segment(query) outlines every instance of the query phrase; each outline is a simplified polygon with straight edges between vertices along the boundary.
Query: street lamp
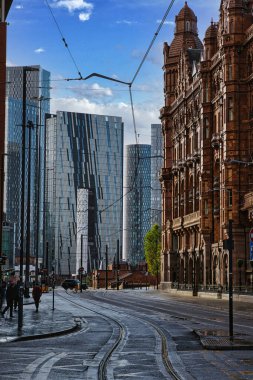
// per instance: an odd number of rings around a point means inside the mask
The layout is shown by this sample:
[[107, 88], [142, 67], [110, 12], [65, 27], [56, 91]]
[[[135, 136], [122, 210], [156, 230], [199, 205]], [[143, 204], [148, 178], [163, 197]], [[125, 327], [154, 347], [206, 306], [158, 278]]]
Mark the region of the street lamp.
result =
[[55, 293], [54, 295], [55, 285], [55, 267], [56, 261], [54, 258], [52, 261], [52, 277], [51, 275], [52, 283], [53, 296], [52, 301], [52, 310], [54, 310], [55, 309], [54, 304], [54, 299]]

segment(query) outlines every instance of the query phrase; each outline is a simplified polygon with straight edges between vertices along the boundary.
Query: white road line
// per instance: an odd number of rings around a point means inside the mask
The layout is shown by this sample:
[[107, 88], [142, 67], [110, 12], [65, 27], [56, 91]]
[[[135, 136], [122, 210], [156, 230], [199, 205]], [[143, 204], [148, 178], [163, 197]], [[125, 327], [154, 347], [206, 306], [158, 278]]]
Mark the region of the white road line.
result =
[[29, 380], [31, 379], [33, 374], [40, 365], [48, 359], [54, 356], [56, 354], [52, 353], [49, 353], [45, 355], [41, 357], [40, 357], [27, 366], [19, 378], [21, 380]]
[[67, 356], [67, 353], [64, 353], [64, 352], [57, 355], [56, 355], [46, 362], [40, 369], [38, 374], [35, 379], [36, 380], [47, 380], [48, 378], [48, 376], [54, 364], [61, 359], [66, 356]]

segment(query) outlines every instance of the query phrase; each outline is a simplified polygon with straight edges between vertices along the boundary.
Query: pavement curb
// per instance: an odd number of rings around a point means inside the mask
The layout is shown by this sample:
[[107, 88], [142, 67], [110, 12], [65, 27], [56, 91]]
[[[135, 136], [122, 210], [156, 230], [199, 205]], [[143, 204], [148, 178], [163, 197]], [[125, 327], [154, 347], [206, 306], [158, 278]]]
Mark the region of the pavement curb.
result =
[[219, 331], [214, 331], [210, 332], [206, 331], [192, 330], [198, 337], [203, 348], [210, 350], [253, 350], [253, 342], [252, 337], [249, 336], [235, 335], [231, 341], [229, 335], [224, 332], [223, 333]]
[[10, 343], [19, 341], [23, 341], [43, 339], [57, 336], [66, 335], [78, 330], [81, 328], [79, 324], [76, 324], [76, 325], [64, 330], [46, 333], [45, 334], [31, 335], [23, 336], [19, 337], [15, 337], [11, 340], [5, 343]]

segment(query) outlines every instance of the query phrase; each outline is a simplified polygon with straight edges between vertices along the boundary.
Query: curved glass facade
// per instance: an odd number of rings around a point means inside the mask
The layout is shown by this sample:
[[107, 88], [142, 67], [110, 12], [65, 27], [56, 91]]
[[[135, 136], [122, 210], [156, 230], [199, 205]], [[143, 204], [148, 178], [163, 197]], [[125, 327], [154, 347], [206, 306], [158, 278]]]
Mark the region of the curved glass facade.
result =
[[125, 184], [126, 190], [124, 213], [124, 252], [127, 260], [130, 264], [135, 265], [144, 260], [144, 237], [150, 228], [151, 206], [151, 145], [143, 144], [126, 145], [126, 168], [125, 172], [126, 176]]
[[[87, 231], [77, 231], [77, 217], [81, 210], [77, 210], [77, 203], [82, 203], [81, 199], [77, 202], [78, 189], [88, 189], [88, 210], [82, 210], [87, 214], [88, 222], [88, 259], [87, 268], [88, 272], [103, 266], [107, 244], [109, 261], [113, 261], [117, 247], [117, 239], [122, 247], [122, 220], [123, 208], [122, 204], [123, 184], [123, 123], [120, 117], [87, 114], [64, 112], [59, 112], [55, 115], [48, 115], [47, 120], [46, 180], [46, 240], [49, 244], [49, 253], [56, 261], [56, 271], [62, 275], [76, 275], [80, 266], [80, 248], [77, 248], [77, 234], [87, 235]], [[84, 219], [81, 225], [85, 225]]]

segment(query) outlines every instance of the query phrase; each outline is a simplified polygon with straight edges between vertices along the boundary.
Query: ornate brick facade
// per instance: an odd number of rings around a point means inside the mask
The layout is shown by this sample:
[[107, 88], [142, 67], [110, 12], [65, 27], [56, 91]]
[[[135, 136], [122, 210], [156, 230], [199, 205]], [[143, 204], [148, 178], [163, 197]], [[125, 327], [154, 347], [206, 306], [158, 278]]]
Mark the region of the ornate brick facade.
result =
[[[161, 118], [164, 136], [164, 166], [161, 171], [161, 180], [163, 195], [163, 215], [161, 287], [169, 287], [174, 282], [192, 287], [222, 284], [226, 288], [228, 281], [228, 251], [223, 248], [223, 240], [228, 238], [228, 220], [233, 219], [233, 237], [234, 241], [233, 262], [234, 284], [245, 283], [250, 280], [246, 273], [249, 269], [249, 243], [248, 234], [250, 223], [244, 206], [246, 194], [252, 190], [253, 182], [253, 166], [249, 165], [253, 158], [253, 15], [253, 1], [235, 0], [222, 0], [220, 8], [220, 17], [218, 23], [212, 22], [206, 32], [203, 45], [198, 37], [196, 16], [186, 3], [176, 18], [176, 28], [174, 38], [170, 46], [164, 43], [164, 85], [165, 105], [161, 110]], [[243, 266], [238, 270], [238, 259], [243, 259]]]

